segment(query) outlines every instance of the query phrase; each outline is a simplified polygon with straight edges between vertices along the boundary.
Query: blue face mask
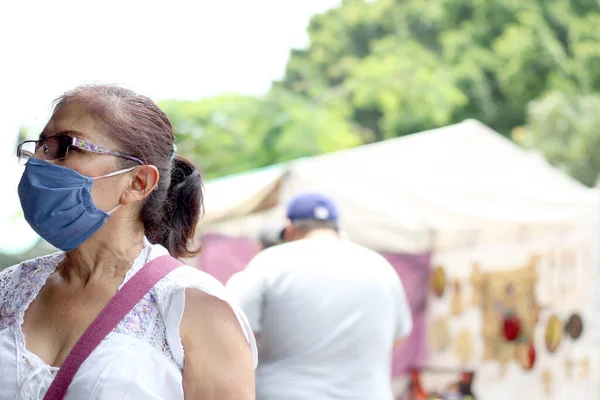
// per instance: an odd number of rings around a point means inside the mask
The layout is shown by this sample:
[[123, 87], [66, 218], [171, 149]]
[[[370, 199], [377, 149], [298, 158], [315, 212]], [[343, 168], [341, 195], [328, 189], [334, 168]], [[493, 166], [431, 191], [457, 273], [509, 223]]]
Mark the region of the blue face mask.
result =
[[107, 212], [97, 208], [94, 204], [91, 195], [91, 189], [93, 180], [117, 175], [131, 171], [135, 167], [114, 172], [110, 174], [98, 177], [88, 177], [80, 174], [74, 170], [56, 165], [39, 159], [30, 158], [27, 163], [18, 187], [18, 192], [25, 219], [37, 234], [52, 245], [64, 251], [69, 251], [79, 246], [103, 226], [110, 214], [117, 209], [119, 205]]

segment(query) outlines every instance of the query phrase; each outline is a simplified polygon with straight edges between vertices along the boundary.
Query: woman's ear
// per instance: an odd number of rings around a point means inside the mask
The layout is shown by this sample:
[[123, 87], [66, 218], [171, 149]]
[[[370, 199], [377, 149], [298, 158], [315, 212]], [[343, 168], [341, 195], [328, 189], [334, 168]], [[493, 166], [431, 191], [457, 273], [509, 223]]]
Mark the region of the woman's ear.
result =
[[133, 178], [130, 185], [121, 197], [121, 204], [125, 205], [140, 201], [147, 197], [157, 185], [160, 177], [160, 173], [156, 167], [152, 165], [143, 165], [132, 171]]

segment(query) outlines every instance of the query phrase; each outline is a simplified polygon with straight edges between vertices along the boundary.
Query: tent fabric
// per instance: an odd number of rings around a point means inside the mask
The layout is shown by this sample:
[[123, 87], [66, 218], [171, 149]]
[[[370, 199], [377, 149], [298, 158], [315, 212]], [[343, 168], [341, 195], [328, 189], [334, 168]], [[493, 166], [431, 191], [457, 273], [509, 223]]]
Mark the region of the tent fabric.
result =
[[207, 185], [205, 189], [204, 214], [203, 223], [212, 223], [233, 218], [240, 215], [244, 215], [252, 213], [256, 211], [260, 205], [274, 190], [278, 189], [279, 185], [285, 174], [285, 167], [282, 165], [276, 165], [241, 174], [231, 176], [224, 180], [216, 180]]
[[[254, 236], [267, 217], [283, 218], [282, 208], [291, 197], [302, 191], [323, 191], [339, 203], [342, 216], [342, 227], [351, 240], [374, 249], [397, 252], [420, 252], [431, 248], [448, 250], [462, 245], [474, 234], [480, 243], [492, 243], [521, 235], [523, 231], [533, 234], [538, 230], [559, 230], [574, 220], [589, 218], [590, 213], [600, 209], [598, 191], [586, 187], [549, 165], [539, 154], [526, 151], [477, 121], [469, 120], [455, 125], [342, 151], [298, 160], [269, 171], [260, 170], [246, 175], [220, 179], [207, 184], [206, 201], [222, 207], [206, 207], [206, 224], [201, 226], [200, 232], [220, 232], [235, 236]], [[278, 203], [269, 213], [255, 214], [252, 207], [237, 207], [255, 197], [262, 198], [267, 190], [278, 190]], [[224, 204], [229, 205], [229, 211], [224, 212]]]
[[258, 253], [260, 249], [257, 242], [249, 238], [239, 238], [229, 237], [222, 235], [209, 234], [202, 237], [202, 249], [197, 260], [197, 267], [201, 270], [213, 276], [223, 284], [227, 282], [232, 275], [243, 270], [253, 257]]
[[429, 286], [431, 253], [407, 254], [382, 253], [384, 257], [390, 262], [400, 277], [409, 302], [413, 321], [413, 329], [404, 346], [394, 351], [392, 369], [392, 375], [396, 377], [403, 376], [412, 370], [422, 368], [426, 360], [427, 342], [427, 318], [426, 311], [428, 290]]

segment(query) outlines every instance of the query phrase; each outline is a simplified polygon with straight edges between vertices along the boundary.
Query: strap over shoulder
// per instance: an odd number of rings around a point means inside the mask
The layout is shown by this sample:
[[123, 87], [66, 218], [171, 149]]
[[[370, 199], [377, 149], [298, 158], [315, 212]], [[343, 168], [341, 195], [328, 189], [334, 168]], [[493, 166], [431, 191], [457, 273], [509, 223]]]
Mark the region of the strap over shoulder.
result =
[[170, 272], [184, 263], [168, 255], [164, 255], [153, 260], [145, 265], [119, 290], [79, 339], [63, 363], [43, 400], [62, 400], [73, 378], [81, 365], [93, 351], [154, 285]]

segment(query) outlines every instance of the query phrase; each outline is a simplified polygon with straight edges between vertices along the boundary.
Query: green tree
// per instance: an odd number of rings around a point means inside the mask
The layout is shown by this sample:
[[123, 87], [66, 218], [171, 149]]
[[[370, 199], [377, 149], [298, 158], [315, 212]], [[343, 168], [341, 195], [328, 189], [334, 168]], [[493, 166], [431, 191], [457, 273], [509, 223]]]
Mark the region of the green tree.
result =
[[528, 125], [523, 129], [515, 129], [514, 136], [516, 141], [528, 147], [540, 149], [551, 163], [567, 172], [588, 186], [593, 186], [597, 181], [600, 171], [600, 132], [598, 128], [600, 124], [600, 95], [596, 94], [578, 95], [571, 95], [555, 92], [531, 103], [528, 109]]
[[[313, 17], [308, 28], [309, 46], [292, 51], [283, 79], [274, 83], [269, 93], [262, 97], [229, 95], [195, 102], [167, 102], [163, 105], [173, 120], [181, 150], [192, 155], [210, 176], [220, 176], [292, 159], [413, 133], [474, 118], [507, 135], [516, 127], [527, 125], [527, 145], [538, 145], [546, 151], [549, 159], [589, 184], [596, 164], [578, 158], [588, 156], [578, 152], [560, 155], [542, 143], [544, 118], [555, 118], [559, 109], [546, 116], [542, 111], [560, 95], [548, 93], [561, 93], [562, 104], [573, 106], [582, 122], [595, 119], [582, 113], [593, 112], [593, 93], [600, 91], [600, 2], [588, 0], [441, 0], [433, 3], [420, 0], [344, 0], [339, 7]], [[580, 126], [560, 140], [574, 143], [589, 140], [578, 138], [587, 131]], [[546, 129], [553, 138], [561, 132]]]
[[355, 146], [361, 143], [359, 131], [339, 113], [330, 108], [320, 106], [290, 92], [273, 90], [262, 98], [237, 95], [226, 95], [199, 101], [167, 101], [160, 104], [169, 116], [173, 124], [179, 151], [188, 155], [201, 166], [208, 178], [231, 174], [290, 160], [301, 157], [319, 154]]
[[419, 0], [345, 0], [340, 7], [314, 17], [308, 29], [310, 44], [307, 49], [293, 51], [284, 78], [278, 85], [313, 99], [335, 88], [348, 108], [347, 116], [372, 132], [371, 141], [403, 135], [471, 118], [476, 118], [505, 134], [525, 122], [527, 104], [549, 90], [559, 89], [568, 92], [600, 90], [599, 81], [600, 5], [596, 2], [581, 0], [541, 0], [524, 2], [497, 0], [444, 0], [437, 2], [426, 2]]

